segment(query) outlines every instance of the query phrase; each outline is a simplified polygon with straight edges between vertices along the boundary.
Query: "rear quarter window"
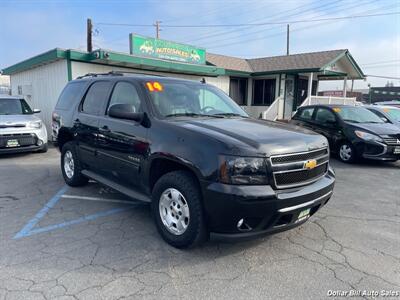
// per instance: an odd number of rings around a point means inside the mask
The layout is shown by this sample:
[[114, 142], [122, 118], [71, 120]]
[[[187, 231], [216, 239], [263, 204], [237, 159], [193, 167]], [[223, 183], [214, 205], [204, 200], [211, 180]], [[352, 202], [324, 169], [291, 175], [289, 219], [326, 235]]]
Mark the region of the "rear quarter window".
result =
[[64, 110], [68, 110], [73, 104], [78, 103], [81, 99], [81, 98], [86, 82], [80, 81], [82, 82], [72, 82], [68, 83], [61, 93], [56, 106], [56, 109]]

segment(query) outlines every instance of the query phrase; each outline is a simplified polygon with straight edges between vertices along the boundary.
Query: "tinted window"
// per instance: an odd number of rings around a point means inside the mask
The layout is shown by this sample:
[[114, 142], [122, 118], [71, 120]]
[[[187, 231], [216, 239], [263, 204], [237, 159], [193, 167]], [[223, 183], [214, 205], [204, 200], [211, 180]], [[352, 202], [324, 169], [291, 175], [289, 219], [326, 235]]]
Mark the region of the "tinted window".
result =
[[392, 108], [384, 108], [383, 111], [384, 111], [392, 118], [396, 121], [400, 122], [400, 109]]
[[296, 115], [298, 119], [307, 120], [311, 120], [312, 118], [313, 113], [314, 111], [314, 107], [310, 108], [307, 108], [303, 109]]
[[247, 79], [245, 78], [235, 78], [231, 77], [230, 80], [230, 87], [229, 94], [232, 99], [238, 104], [240, 105], [244, 105], [246, 104], [247, 94]]
[[0, 115], [16, 115], [31, 114], [33, 113], [31, 109], [24, 99], [0, 99]]
[[315, 121], [321, 124], [325, 124], [329, 122], [335, 122], [335, 117], [333, 113], [327, 109], [321, 108], [319, 108], [316, 113], [315, 117]]
[[99, 113], [102, 106], [102, 105], [106, 99], [109, 86], [109, 82], [101, 81], [92, 84], [87, 93], [84, 100], [82, 107], [82, 111], [86, 113], [95, 115]]
[[86, 82], [71, 82], [64, 88], [59, 98], [58, 102], [56, 106], [57, 109], [65, 110], [69, 108], [74, 103], [75, 103], [81, 99], [80, 96], [84, 87], [85, 83]]
[[274, 79], [266, 79], [262, 80], [255, 80], [254, 83], [254, 87], [253, 104], [258, 105], [264, 105], [269, 106], [275, 99], [275, 92], [276, 80]]
[[125, 82], [118, 82], [115, 86], [110, 100], [109, 107], [110, 107], [115, 104], [129, 104], [133, 106], [135, 110], [133, 111], [137, 112], [141, 111], [141, 102], [138, 94], [136, 88], [132, 84]]

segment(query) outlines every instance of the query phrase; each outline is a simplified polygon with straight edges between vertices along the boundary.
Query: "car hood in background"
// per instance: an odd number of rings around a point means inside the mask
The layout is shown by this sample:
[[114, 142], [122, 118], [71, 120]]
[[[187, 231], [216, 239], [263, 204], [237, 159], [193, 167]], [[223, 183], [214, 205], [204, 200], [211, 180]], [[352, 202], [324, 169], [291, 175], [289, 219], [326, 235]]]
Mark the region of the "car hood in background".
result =
[[39, 118], [32, 114], [27, 114], [25, 115], [0, 115], [0, 127], [14, 127], [12, 126], [19, 127], [26, 126], [29, 122], [41, 120]]
[[259, 154], [270, 156], [271, 155], [301, 152], [327, 147], [327, 141], [325, 137], [316, 133], [303, 128], [276, 122], [252, 119], [253, 118], [226, 118], [222, 119], [191, 119], [185, 122], [176, 122], [188, 129], [206, 134], [223, 141], [224, 138], [229, 140], [227, 144], [236, 140], [236, 147], [252, 147]]
[[346, 123], [351, 125], [352, 126], [357, 129], [357, 128], [361, 130], [365, 130], [371, 133], [373, 133], [379, 135], [393, 135], [400, 134], [400, 130], [399, 127], [395, 126], [394, 124], [386, 123], [350, 123], [346, 122]]

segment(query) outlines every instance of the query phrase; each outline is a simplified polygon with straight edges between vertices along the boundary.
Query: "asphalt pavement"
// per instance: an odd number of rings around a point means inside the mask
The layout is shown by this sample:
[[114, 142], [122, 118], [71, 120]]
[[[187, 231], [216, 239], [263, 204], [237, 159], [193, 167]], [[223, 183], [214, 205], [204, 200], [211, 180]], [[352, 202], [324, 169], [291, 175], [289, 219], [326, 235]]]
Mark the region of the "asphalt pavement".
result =
[[333, 197], [328, 204], [303, 225], [293, 230], [241, 243], [226, 243], [211, 241], [202, 247], [189, 250], [178, 250], [167, 245], [159, 236], [152, 221], [148, 205], [136, 202], [110, 189], [93, 182], [82, 188], [66, 187], [61, 176], [58, 151], [52, 147], [47, 153], [9, 155], [0, 157], [0, 299], [236, 299], [311, 299], [340, 298], [339, 292], [369, 292], [371, 297], [383, 298], [385, 291], [400, 291], [400, 163], [366, 163], [347, 165], [332, 159], [337, 178]]

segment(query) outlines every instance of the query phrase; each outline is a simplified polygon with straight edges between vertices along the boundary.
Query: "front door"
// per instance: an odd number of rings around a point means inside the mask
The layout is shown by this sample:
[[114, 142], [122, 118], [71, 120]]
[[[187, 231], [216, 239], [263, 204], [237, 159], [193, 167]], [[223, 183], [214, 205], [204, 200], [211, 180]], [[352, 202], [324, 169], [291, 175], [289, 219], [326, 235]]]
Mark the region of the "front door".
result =
[[292, 75], [286, 75], [285, 83], [284, 104], [284, 119], [286, 120], [290, 120], [292, 116], [293, 108], [295, 97], [295, 77]]
[[330, 148], [334, 150], [337, 143], [341, 138], [342, 135], [341, 130], [339, 127], [339, 123], [336, 117], [333, 112], [326, 108], [319, 107], [315, 113], [314, 118], [314, 131], [315, 131], [323, 135], [327, 138], [330, 145]]
[[98, 144], [97, 153], [102, 166], [101, 173], [108, 178], [121, 184], [132, 187], [133, 186], [140, 187], [143, 160], [148, 153], [149, 145], [147, 138], [147, 129], [137, 122], [130, 120], [117, 119], [108, 116], [108, 111], [111, 106], [115, 104], [128, 104], [133, 106], [135, 112], [144, 112], [144, 104], [140, 95], [139, 90], [133, 83], [124, 81], [118, 81], [115, 85], [108, 105], [104, 114], [100, 119]]
[[99, 122], [98, 117], [100, 112], [100, 108], [104, 106], [108, 95], [111, 84], [109, 81], [97, 81], [91, 85], [86, 93], [77, 113], [74, 117], [73, 122], [74, 123], [73, 128], [74, 133], [77, 143], [79, 154], [81, 160], [87, 168], [94, 170], [98, 169], [98, 164], [96, 154], [96, 146], [99, 127]]

